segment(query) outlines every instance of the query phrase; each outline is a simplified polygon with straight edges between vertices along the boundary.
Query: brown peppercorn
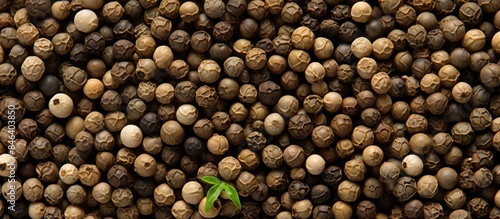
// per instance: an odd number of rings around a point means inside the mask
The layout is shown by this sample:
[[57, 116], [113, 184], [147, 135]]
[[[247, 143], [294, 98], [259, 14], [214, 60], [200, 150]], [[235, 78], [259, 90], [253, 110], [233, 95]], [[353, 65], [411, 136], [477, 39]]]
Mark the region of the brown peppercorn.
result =
[[289, 2], [284, 5], [281, 11], [281, 18], [285, 23], [289, 23], [293, 24], [298, 22], [300, 19], [303, 13], [302, 9], [301, 9], [297, 3], [293, 2]]
[[184, 137], [184, 130], [180, 124], [177, 121], [171, 120], [166, 122], [162, 125], [160, 132], [160, 135], [162, 139], [162, 141], [168, 145], [175, 145], [180, 144]]
[[490, 204], [485, 200], [484, 199], [479, 197], [476, 197], [469, 201], [467, 208], [468, 207], [473, 215], [477, 217], [482, 217], [487, 215], [490, 210]]
[[405, 204], [404, 209], [404, 214], [409, 218], [419, 218], [423, 216], [423, 212], [424, 208], [423, 209], [423, 204], [420, 200], [416, 199], [413, 200]]
[[39, 37], [39, 32], [37, 28], [31, 23], [25, 23], [18, 27], [16, 34], [19, 41], [23, 46], [32, 46]]
[[77, 91], [82, 89], [85, 85], [88, 76], [86, 72], [80, 68], [71, 66], [72, 67], [65, 68], [62, 76], [65, 87], [69, 89], [71, 91]]
[[88, 98], [81, 98], [76, 107], [76, 109], [79, 115], [83, 117], [85, 117], [90, 113], [96, 110], [96, 104]]
[[198, 68], [198, 74], [201, 81], [207, 83], [213, 83], [217, 81], [219, 79], [221, 70], [219, 66], [215, 61], [207, 59], [208, 60], [203, 60]]
[[108, 171], [112, 166], [115, 162], [115, 156], [109, 152], [99, 152], [96, 157], [96, 165], [100, 170], [104, 171]]
[[388, 59], [392, 55], [394, 47], [394, 44], [389, 39], [385, 38], [380, 38], [376, 40], [375, 40], [372, 45], [373, 47], [372, 53], [377, 59], [382, 60]]
[[225, 179], [226, 180], [232, 180], [236, 179], [236, 178], [240, 172], [242, 167], [239, 161], [235, 158], [231, 156], [223, 158], [219, 163], [218, 166], [218, 171], [221, 177]]
[[302, 50], [291, 50], [287, 60], [289, 65], [291, 69], [297, 72], [301, 72], [305, 70], [307, 67], [310, 61], [310, 59], [309, 54]]
[[44, 63], [39, 57], [35, 56], [28, 56], [24, 61], [21, 66], [21, 71], [23, 75], [27, 80], [35, 82], [41, 79], [43, 75], [45, 72], [45, 65]]
[[[167, 172], [165, 177], [166, 179], [167, 184], [174, 189], [178, 189], [182, 187], [186, 182], [186, 175], [183, 170], [177, 169], [172, 169]], [[187, 168], [191, 168], [191, 164], [189, 164], [190, 160], [190, 158], [186, 156], [183, 156], [181, 160], [181, 168], [188, 170], [185, 172], [194, 172], [190, 170]], [[197, 169], [197, 165], [194, 169], [195, 170]]]
[[305, 159], [304, 150], [300, 147], [296, 145], [289, 145], [283, 152], [283, 157], [286, 164], [293, 168], [298, 167], [304, 163]]
[[341, 137], [345, 137], [351, 132], [353, 128], [353, 124], [352, 119], [348, 116], [344, 114], [337, 114], [332, 120], [330, 126], [335, 134], [336, 135]]
[[245, 171], [243, 172], [241, 172], [241, 173], [236, 180], [236, 187], [238, 190], [239, 195], [246, 197], [248, 196], [256, 190], [258, 186], [258, 182], [255, 176], [249, 172]]
[[415, 22], [417, 17], [416, 12], [414, 8], [408, 5], [404, 5], [400, 7], [399, 8], [395, 14], [395, 18], [397, 23], [402, 26], [405, 27], [409, 26]]
[[492, 116], [489, 111], [485, 108], [474, 108], [471, 113], [469, 119], [470, 119], [470, 123], [473, 128], [478, 131], [483, 130], [487, 128], [491, 125]]
[[463, 22], [455, 17], [450, 15], [450, 16], [443, 18], [440, 23], [440, 29], [442, 30], [445, 37], [448, 41], [453, 42], [457, 42], [463, 39], [464, 36], [466, 32], [465, 30], [465, 26]]
[[493, 180], [493, 176], [491, 172], [491, 171], [484, 167], [483, 167], [479, 169], [474, 173], [474, 177], [473, 178], [476, 185], [480, 188], [486, 188], [491, 184]]
[[275, 105], [279, 100], [281, 96], [281, 87], [277, 84], [271, 81], [267, 81], [265, 82], [260, 84], [258, 90], [258, 96], [261, 103], [267, 105]]
[[370, 201], [366, 200], [362, 201], [357, 205], [356, 211], [356, 214], [358, 218], [375, 218], [377, 213], [377, 209], [374, 203]]
[[215, 134], [207, 140], [207, 147], [210, 152], [215, 155], [221, 155], [227, 152], [229, 148], [229, 143], [226, 137], [221, 135]]
[[108, 171], [107, 173], [108, 181], [111, 186], [115, 188], [126, 187], [130, 182], [131, 177], [128, 171], [124, 166], [118, 165], [113, 165]]
[[241, 151], [238, 156], [238, 160], [241, 164], [243, 168], [243, 170], [256, 170], [260, 163], [260, 159], [257, 153], [254, 151], [247, 149], [245, 149]]
[[340, 218], [344, 219], [351, 218], [353, 215], [353, 210], [351, 206], [347, 203], [343, 201], [337, 201], [333, 204], [332, 209], [332, 215], [336, 218]]
[[351, 159], [345, 163], [344, 171], [346, 176], [349, 180], [357, 182], [358, 181], [362, 181], [364, 178], [365, 173], [367, 169], [363, 161], [356, 159]]
[[354, 146], [358, 148], [363, 149], [368, 146], [373, 144], [374, 140], [374, 134], [373, 130], [364, 125], [360, 125], [355, 127], [352, 132], [351, 139], [352, 142]]
[[340, 199], [346, 202], [352, 202], [356, 201], [359, 197], [361, 193], [361, 190], [359, 185], [355, 183], [348, 180], [345, 180], [341, 182], [338, 187], [338, 194]]
[[412, 152], [417, 154], [419, 155], [423, 155], [427, 154], [432, 147], [433, 142], [432, 141], [430, 137], [426, 134], [422, 133], [416, 133], [410, 138], [409, 145]]
[[298, 114], [296, 115], [291, 117], [289, 121], [288, 128], [288, 130], [292, 137], [296, 139], [304, 139], [308, 137], [311, 133], [313, 129], [313, 125], [311, 120], [309, 116], [302, 114]]
[[24, 182], [22, 186], [22, 193], [26, 200], [31, 202], [36, 201], [41, 199], [43, 195], [43, 191], [44, 187], [41, 181], [35, 178], [31, 178], [24, 181]]
[[374, 145], [370, 145], [363, 150], [363, 161], [369, 166], [378, 166], [382, 161], [384, 155], [382, 151], [379, 147]]
[[431, 175], [424, 175], [418, 180], [417, 185], [417, 190], [420, 197], [425, 198], [432, 198], [437, 194], [438, 190], [438, 183], [437, 178]]
[[289, 118], [297, 114], [298, 110], [299, 104], [298, 100], [294, 97], [290, 95], [287, 95], [283, 96], [279, 99], [277, 104], [276, 107], [277, 112], [281, 114], [283, 117], [288, 118]]
[[334, 141], [335, 137], [333, 130], [329, 127], [324, 125], [319, 125], [314, 128], [311, 133], [312, 142], [318, 147], [322, 147], [322, 148], [330, 146]]
[[451, 132], [454, 142], [458, 143], [462, 145], [467, 145], [472, 141], [473, 135], [473, 131], [472, 127], [470, 123], [464, 122], [459, 122], [453, 126]]
[[341, 139], [336, 143], [335, 150], [339, 157], [344, 158], [351, 157], [354, 152], [354, 147], [349, 139]]

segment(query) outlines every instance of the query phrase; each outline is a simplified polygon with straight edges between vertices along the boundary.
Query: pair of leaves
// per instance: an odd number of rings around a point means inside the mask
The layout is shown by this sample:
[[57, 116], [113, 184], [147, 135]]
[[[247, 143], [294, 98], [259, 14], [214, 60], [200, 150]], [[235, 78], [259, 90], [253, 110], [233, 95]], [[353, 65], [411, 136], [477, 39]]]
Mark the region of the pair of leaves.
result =
[[214, 185], [208, 190], [207, 195], [207, 197], [205, 207], [205, 212], [208, 212], [213, 205], [216, 200], [219, 196], [222, 191], [223, 190], [224, 190], [229, 199], [239, 208], [241, 208], [241, 204], [240, 202], [238, 193], [236, 189], [232, 186], [226, 183], [215, 177], [211, 176], [205, 176], [201, 178], [204, 182]]

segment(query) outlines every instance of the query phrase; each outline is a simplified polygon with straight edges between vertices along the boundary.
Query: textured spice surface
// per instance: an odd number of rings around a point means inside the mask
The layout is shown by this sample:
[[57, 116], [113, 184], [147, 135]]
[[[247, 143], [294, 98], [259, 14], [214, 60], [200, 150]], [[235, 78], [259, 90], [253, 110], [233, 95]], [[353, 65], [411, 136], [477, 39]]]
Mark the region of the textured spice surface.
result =
[[[10, 218], [338, 218], [497, 218], [500, 214], [500, 165], [499, 161], [500, 141], [500, 3], [495, 0], [456, 1], [444, 0], [320, 0], [298, 1], [272, 0], [114, 0], [0, 0], [0, 173], [1, 179], [0, 215]], [[214, 176], [235, 187], [236, 191], [224, 190], [219, 197], [210, 197], [215, 192], [200, 179], [205, 176]], [[241, 207], [227, 199], [239, 195]]]

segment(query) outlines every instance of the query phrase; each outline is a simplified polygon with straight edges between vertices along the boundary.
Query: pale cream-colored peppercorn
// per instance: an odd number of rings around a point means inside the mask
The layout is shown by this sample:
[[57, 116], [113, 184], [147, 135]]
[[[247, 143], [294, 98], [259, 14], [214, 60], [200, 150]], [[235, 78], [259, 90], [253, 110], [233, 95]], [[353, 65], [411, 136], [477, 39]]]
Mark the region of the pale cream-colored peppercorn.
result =
[[74, 105], [73, 101], [69, 95], [62, 93], [56, 93], [50, 100], [48, 106], [49, 106], [49, 110], [55, 117], [60, 118], [66, 118], [71, 115], [74, 109]]
[[75, 165], [68, 163], [61, 166], [61, 168], [59, 170], [59, 176], [62, 182], [68, 185], [71, 185], [77, 182], [79, 178], [78, 175], [79, 171], [77, 167]]
[[422, 159], [418, 156], [414, 154], [409, 154], [411, 155], [407, 155], [401, 162], [403, 171], [409, 176], [416, 176], [420, 175], [423, 171], [424, 164], [423, 163]]
[[283, 117], [278, 113], [271, 113], [265, 118], [264, 123], [264, 127], [266, 131], [269, 135], [278, 135], [282, 133], [282, 132], [285, 128], [285, 121]]
[[74, 22], [76, 29], [84, 33], [88, 33], [92, 32], [96, 30], [99, 24], [97, 15], [91, 10], [87, 9], [80, 10], [82, 11], [77, 12], [74, 18]]
[[190, 104], [184, 104], [180, 106], [179, 106], [176, 111], [176, 118], [178, 122], [184, 125], [191, 125], [197, 121], [198, 119], [198, 115], [199, 115], [198, 111], [196, 107]]
[[101, 97], [104, 92], [104, 85], [101, 80], [93, 78], [86, 80], [86, 83], [83, 88], [83, 91], [86, 96], [91, 99], [97, 99]]
[[306, 168], [308, 172], [312, 175], [319, 175], [324, 172], [323, 171], [325, 167], [326, 163], [324, 159], [320, 155], [316, 154], [311, 154], [306, 160]]
[[128, 124], [130, 125], [126, 125], [121, 131], [120, 134], [120, 138], [123, 145], [129, 148], [135, 148], [142, 144], [143, 136], [142, 130], [137, 126], [132, 124]]
[[188, 203], [194, 205], [199, 204], [199, 202], [203, 199], [204, 195], [203, 186], [199, 183], [196, 181], [190, 181], [185, 184], [182, 189], [182, 199]]
[[45, 212], [46, 206], [43, 202], [41, 202], [37, 201], [39, 202], [34, 202], [30, 203], [28, 209], [28, 213], [29, 217], [35, 219], [39, 219], [43, 218]]
[[17, 168], [18, 167], [16, 158], [9, 154], [5, 153], [5, 154], [0, 155], [0, 166], [4, 168], [0, 168], [0, 176], [5, 177], [7, 177], [11, 175], [15, 175]]

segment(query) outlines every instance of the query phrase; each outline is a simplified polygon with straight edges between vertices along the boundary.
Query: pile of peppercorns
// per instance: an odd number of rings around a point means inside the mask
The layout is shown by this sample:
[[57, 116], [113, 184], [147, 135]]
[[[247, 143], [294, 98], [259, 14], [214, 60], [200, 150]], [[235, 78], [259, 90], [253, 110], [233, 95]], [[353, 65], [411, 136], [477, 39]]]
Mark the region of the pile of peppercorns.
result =
[[[500, 218], [500, 88], [500, 1], [493, 0], [192, 0], [0, 0], [0, 186], [0, 218], [77, 219], [174, 218], [178, 219], [229, 218], [329, 219], [356, 218]], [[240, 209], [224, 191], [206, 212], [208, 185], [200, 179], [205, 176], [215, 176], [236, 188], [242, 204]]]

